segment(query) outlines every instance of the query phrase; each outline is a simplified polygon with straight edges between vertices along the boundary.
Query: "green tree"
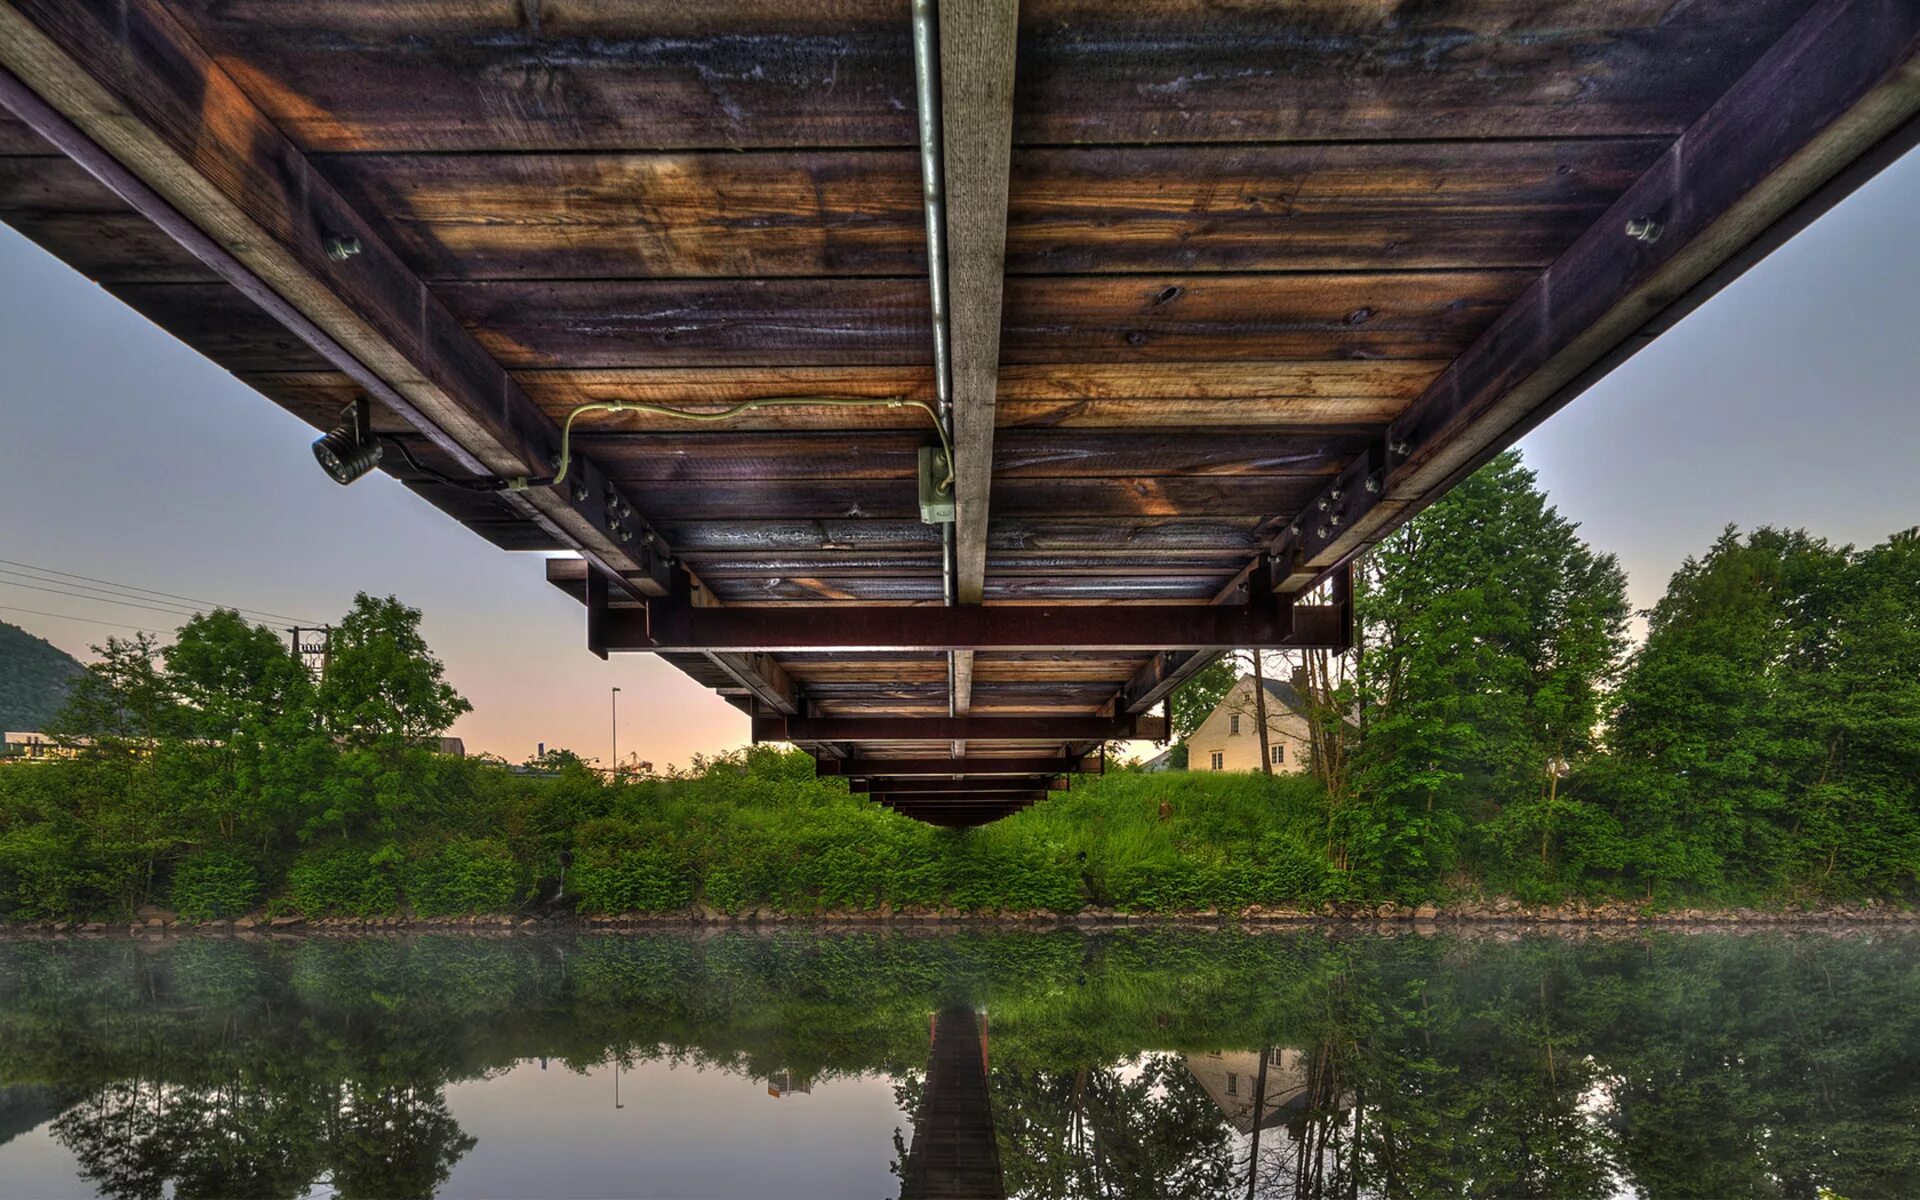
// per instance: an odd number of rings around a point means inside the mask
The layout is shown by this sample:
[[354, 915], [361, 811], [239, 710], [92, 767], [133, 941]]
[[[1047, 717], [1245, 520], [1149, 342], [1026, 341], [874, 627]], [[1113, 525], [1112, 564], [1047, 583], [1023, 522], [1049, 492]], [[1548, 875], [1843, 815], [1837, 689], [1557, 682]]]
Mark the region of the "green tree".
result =
[[180, 706], [185, 742], [167, 749], [161, 767], [171, 766], [175, 787], [206, 834], [231, 841], [244, 830], [265, 837], [281, 812], [297, 802], [312, 764], [309, 743], [320, 735], [316, 727], [314, 687], [308, 672], [271, 630], [250, 624], [231, 610], [218, 610], [189, 619], [166, 654], [166, 681]]
[[1184, 742], [1194, 733], [1237, 682], [1236, 668], [1231, 656], [1224, 656], [1192, 675], [1171, 693], [1167, 701], [1171, 738], [1176, 742]]
[[378, 599], [359, 593], [350, 612], [331, 633], [329, 666], [320, 690], [320, 709], [331, 730], [349, 745], [392, 750], [421, 743], [444, 733], [461, 714], [471, 711], [471, 704], [444, 680], [444, 665], [433, 655], [419, 629], [422, 613], [391, 597]]
[[1825, 895], [1911, 886], [1920, 857], [1914, 802], [1920, 742], [1915, 736], [1916, 669], [1920, 669], [1920, 552], [1906, 535], [1860, 555], [1799, 531], [1757, 530], [1743, 537], [1729, 527], [1704, 557], [1686, 561], [1651, 614], [1648, 639], [1620, 690], [1608, 784], [1629, 839], [1630, 864], [1650, 890], [1793, 887]]
[[1457, 863], [1471, 823], [1488, 822], [1510, 844], [1519, 834], [1537, 838], [1547, 859], [1571, 803], [1556, 782], [1570, 759], [1591, 750], [1604, 693], [1625, 651], [1625, 579], [1613, 557], [1595, 554], [1551, 505], [1515, 452], [1498, 457], [1373, 550], [1355, 587], [1364, 648], [1358, 677], [1366, 733], [1356, 754], [1355, 783], [1363, 804], [1347, 806], [1347, 836], [1362, 852], [1359, 860], [1389, 881], [1405, 887]]

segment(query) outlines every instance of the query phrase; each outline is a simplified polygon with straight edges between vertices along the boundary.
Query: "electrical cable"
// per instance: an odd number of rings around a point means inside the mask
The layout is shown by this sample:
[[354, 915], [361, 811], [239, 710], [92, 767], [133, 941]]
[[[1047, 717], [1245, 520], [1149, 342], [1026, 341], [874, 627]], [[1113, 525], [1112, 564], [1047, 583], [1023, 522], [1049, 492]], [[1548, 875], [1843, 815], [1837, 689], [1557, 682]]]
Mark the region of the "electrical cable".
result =
[[0, 580], [0, 587], [15, 587], [117, 606], [146, 610], [170, 616], [186, 618], [196, 615], [195, 610], [177, 606], [164, 606], [102, 596], [9, 580]]
[[474, 492], [496, 492], [506, 490], [521, 490], [528, 486], [535, 486], [544, 481], [529, 481], [524, 478], [464, 479], [452, 476], [422, 463], [413, 456], [404, 443], [390, 436], [383, 436], [378, 440], [396, 449], [410, 469], [444, 485]]
[[577, 417], [593, 412], [638, 412], [697, 422], [719, 422], [763, 408], [776, 407], [855, 407], [916, 408], [926, 413], [933, 422], [947, 459], [947, 475], [941, 486], [944, 491], [953, 485], [953, 451], [947, 432], [936, 410], [923, 401], [900, 396], [880, 398], [874, 397], [815, 396], [811, 397], [773, 397], [751, 400], [717, 411], [705, 412], [635, 401], [604, 401], [585, 404], [571, 410], [563, 425], [559, 465], [551, 481], [520, 481], [520, 486], [556, 486], [564, 481], [570, 468], [572, 430]]
[[[237, 612], [275, 620], [283, 620], [302, 625], [317, 625], [322, 623], [309, 621], [279, 613], [233, 605], [224, 605], [214, 601], [141, 587], [17, 561], [0, 558], [0, 564], [44, 575], [59, 576], [127, 593], [140, 593], [134, 599], [159, 597], [165, 600], [182, 601], [191, 605], [230, 609]], [[62, 580], [41, 580], [45, 583], [60, 583]], [[17, 574], [20, 572], [3, 572], [7, 574]]]
[[123, 623], [107, 621], [93, 618], [77, 617], [66, 614], [6, 605], [0, 605], [0, 611], [39, 616], [76, 622], [126, 629], [162, 637], [160, 632]]

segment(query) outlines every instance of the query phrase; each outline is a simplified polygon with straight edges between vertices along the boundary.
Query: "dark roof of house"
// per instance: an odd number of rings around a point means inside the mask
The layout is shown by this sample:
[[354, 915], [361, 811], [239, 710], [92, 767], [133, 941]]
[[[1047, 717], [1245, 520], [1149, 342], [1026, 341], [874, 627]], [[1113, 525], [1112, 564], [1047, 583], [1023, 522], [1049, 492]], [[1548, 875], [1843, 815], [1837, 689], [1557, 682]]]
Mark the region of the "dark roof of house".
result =
[[[1308, 703], [1304, 697], [1291, 683], [1273, 678], [1265, 678], [1263, 682], [1267, 693], [1274, 700], [1292, 710], [1305, 714], [1308, 708]], [[1252, 678], [1249, 673], [1241, 677], [1242, 681], [1247, 681]]]

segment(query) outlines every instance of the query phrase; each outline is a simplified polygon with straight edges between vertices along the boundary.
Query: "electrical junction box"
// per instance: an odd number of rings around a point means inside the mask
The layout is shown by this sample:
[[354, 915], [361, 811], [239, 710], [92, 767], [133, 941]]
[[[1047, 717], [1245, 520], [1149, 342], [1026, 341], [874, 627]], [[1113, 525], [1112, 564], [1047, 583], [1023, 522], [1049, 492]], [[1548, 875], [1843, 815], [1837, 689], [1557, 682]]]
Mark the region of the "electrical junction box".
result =
[[918, 487], [920, 512], [923, 523], [934, 525], [952, 523], [955, 519], [955, 502], [952, 488], [942, 486], [948, 479], [951, 470], [943, 448], [924, 446], [919, 449], [918, 466]]

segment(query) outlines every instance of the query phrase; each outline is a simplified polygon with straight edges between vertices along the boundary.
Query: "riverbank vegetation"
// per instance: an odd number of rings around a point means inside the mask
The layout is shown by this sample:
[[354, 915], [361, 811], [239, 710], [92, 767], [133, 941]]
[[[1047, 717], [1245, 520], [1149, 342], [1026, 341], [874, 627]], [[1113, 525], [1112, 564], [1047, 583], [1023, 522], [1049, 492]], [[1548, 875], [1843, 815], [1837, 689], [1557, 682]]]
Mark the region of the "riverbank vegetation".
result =
[[[74, 687], [58, 726], [78, 752], [70, 761], [0, 767], [0, 916], [16, 919], [110, 917], [158, 904], [190, 920], [218, 920], [262, 908], [314, 917], [550, 910], [778, 912], [944, 908], [969, 912], [1198, 911], [1350, 901], [1418, 903], [1485, 889], [1540, 903], [1573, 897], [1724, 906], [1913, 898], [1920, 873], [1920, 541], [1911, 532], [1860, 552], [1793, 531], [1729, 532], [1675, 575], [1638, 650], [1630, 649], [1624, 575], [1549, 505], [1515, 455], [1502, 456], [1375, 550], [1357, 580], [1361, 644], [1355, 654], [1273, 661], [1306, 695], [1314, 732], [1310, 774], [1276, 777], [1113, 771], [981, 830], [943, 831], [901, 818], [815, 774], [806, 755], [761, 746], [658, 776], [606, 776], [564, 751], [521, 766], [437, 754], [434, 741], [467, 708], [420, 635], [418, 611], [364, 595], [335, 629], [329, 669], [316, 681], [273, 634], [223, 610], [193, 618], [166, 647], [147, 637], [110, 641]], [[1200, 679], [1174, 709], [1176, 729], [1193, 725], [1228, 670]]]

